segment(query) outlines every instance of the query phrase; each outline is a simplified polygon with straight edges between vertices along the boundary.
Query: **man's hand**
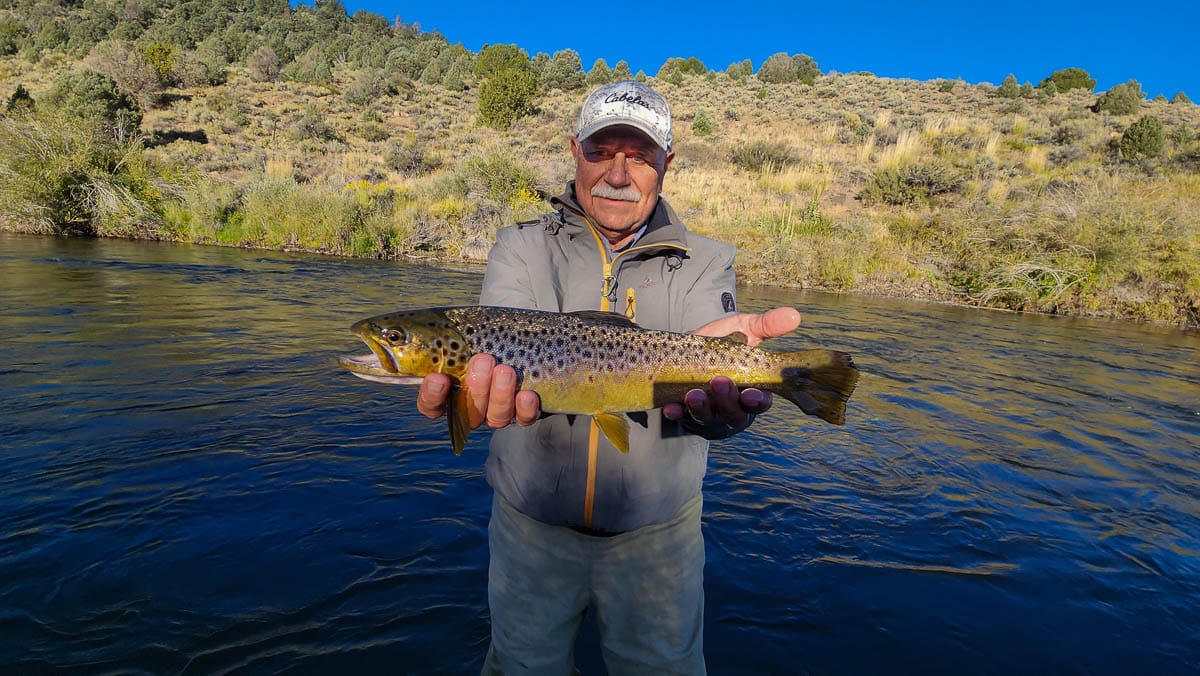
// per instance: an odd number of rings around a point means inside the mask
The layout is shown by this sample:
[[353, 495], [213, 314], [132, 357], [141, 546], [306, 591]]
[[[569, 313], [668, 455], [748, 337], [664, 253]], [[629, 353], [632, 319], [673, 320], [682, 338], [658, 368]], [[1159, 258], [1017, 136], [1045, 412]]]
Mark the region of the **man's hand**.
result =
[[[695, 425], [706, 428], [722, 423], [735, 430], [742, 430], [751, 422], [751, 416], [768, 410], [772, 404], [772, 394], [755, 389], [747, 389], [739, 393], [735, 384], [727, 377], [719, 376], [712, 379], [709, 385], [711, 396], [703, 390], [693, 389], [686, 394], [683, 402], [664, 405], [663, 416], [672, 420], [690, 419]], [[722, 337], [738, 332], [744, 335], [748, 345], [755, 346], [768, 338], [783, 336], [799, 327], [801, 319], [800, 313], [793, 308], [780, 307], [761, 314], [737, 314], [718, 319], [695, 330], [694, 334], [713, 337]]]
[[[502, 428], [515, 420], [521, 426], [530, 425], [540, 417], [540, 401], [535, 391], [518, 391], [516, 371], [510, 366], [497, 364], [491, 355], [477, 353], [469, 360], [464, 385], [468, 394], [469, 408], [468, 424], [470, 429], [475, 429], [485, 422], [492, 428]], [[439, 373], [431, 373], [424, 378], [418, 392], [417, 403], [418, 411], [430, 418], [437, 418], [445, 414], [451, 389], [451, 378]]]

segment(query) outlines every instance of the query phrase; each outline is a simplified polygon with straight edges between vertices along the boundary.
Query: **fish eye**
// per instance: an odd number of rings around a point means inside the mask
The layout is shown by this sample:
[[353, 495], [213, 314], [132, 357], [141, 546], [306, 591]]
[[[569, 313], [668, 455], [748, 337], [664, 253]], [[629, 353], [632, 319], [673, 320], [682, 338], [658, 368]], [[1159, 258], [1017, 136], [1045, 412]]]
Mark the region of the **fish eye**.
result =
[[384, 333], [384, 337], [390, 344], [400, 344], [408, 342], [407, 334], [403, 330], [396, 328], [386, 329]]

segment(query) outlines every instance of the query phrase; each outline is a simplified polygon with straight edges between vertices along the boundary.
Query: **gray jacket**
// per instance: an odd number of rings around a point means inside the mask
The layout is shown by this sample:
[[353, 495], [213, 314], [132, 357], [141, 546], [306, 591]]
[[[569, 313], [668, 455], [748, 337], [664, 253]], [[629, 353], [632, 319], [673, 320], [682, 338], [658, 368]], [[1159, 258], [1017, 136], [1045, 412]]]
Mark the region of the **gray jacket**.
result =
[[[574, 183], [570, 183], [565, 194], [550, 201], [557, 210], [535, 221], [501, 229], [490, 253], [481, 294], [481, 304], [563, 312], [598, 309], [619, 312], [648, 328], [686, 333], [735, 310], [734, 247], [688, 232], [665, 200], [660, 199], [644, 234], [633, 246], [612, 254], [574, 199]], [[486, 468], [488, 482], [496, 492], [523, 513], [544, 523], [587, 528], [602, 532], [622, 532], [671, 519], [688, 500], [698, 494], [706, 466], [708, 441], [666, 419], [657, 410], [632, 417], [629, 454], [622, 454], [593, 430], [589, 416], [547, 415], [529, 428], [512, 425], [494, 432]]]

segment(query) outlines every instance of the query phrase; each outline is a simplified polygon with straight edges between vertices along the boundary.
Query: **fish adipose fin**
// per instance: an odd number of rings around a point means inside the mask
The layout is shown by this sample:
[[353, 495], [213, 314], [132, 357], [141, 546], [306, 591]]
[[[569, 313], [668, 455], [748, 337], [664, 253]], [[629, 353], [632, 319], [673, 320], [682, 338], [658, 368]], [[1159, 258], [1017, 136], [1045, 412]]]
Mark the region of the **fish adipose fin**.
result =
[[625, 415], [618, 413], [598, 413], [593, 416], [598, 426], [613, 446], [623, 453], [629, 453], [629, 420]]
[[794, 403], [808, 414], [813, 415], [833, 424], [842, 425], [845, 421], [845, 404], [855, 388], [859, 375], [850, 355], [842, 352], [818, 349], [787, 353], [780, 356], [795, 366], [785, 366], [782, 373], [782, 384], [776, 393]]
[[466, 386], [455, 386], [451, 394], [449, 405], [447, 409], [447, 418], [449, 429], [449, 433], [455, 455], [461, 455], [465, 446], [469, 430], [469, 403], [467, 390]]

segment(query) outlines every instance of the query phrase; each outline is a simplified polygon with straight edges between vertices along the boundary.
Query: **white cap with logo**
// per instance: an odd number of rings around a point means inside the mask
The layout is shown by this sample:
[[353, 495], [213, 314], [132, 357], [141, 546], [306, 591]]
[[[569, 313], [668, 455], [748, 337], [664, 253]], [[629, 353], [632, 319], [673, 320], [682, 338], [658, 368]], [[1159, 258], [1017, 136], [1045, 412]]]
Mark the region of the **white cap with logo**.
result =
[[625, 80], [603, 86], [590, 93], [582, 107], [576, 129], [576, 139], [582, 141], [602, 129], [616, 125], [629, 125], [645, 133], [658, 145], [669, 152], [673, 142], [670, 107], [662, 96], [646, 85], [634, 80]]

